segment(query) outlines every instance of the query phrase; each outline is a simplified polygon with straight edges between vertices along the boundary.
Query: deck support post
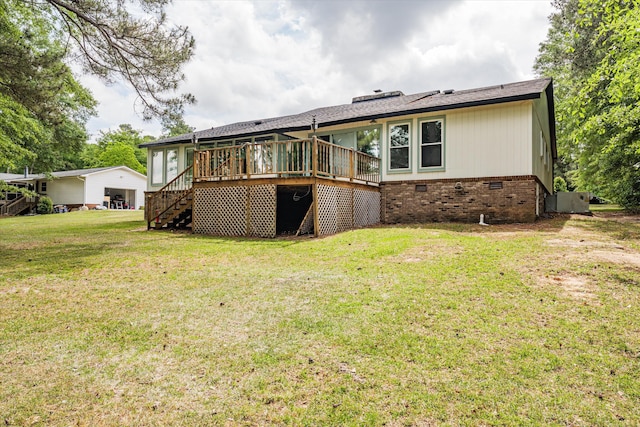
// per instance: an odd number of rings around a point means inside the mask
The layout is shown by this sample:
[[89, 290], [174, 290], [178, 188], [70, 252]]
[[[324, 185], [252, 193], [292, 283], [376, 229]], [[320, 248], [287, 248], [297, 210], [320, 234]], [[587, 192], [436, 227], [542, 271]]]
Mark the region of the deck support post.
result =
[[318, 167], [318, 159], [319, 153], [317, 137], [314, 135], [312, 138], [312, 175], [314, 178], [317, 177]]
[[193, 166], [193, 170], [192, 174], [194, 183], [198, 181], [197, 180], [200, 176], [200, 152], [198, 152], [194, 151], [193, 162], [194, 162]]
[[252, 153], [251, 146], [250, 144], [246, 144], [245, 153], [245, 161], [246, 175], [247, 179], [251, 179], [251, 163]]
[[349, 168], [349, 175], [350, 181], [353, 181], [355, 176], [354, 170], [354, 166], [356, 154], [356, 150], [351, 149], [349, 158], [350, 162]]
[[320, 226], [319, 215], [319, 203], [318, 196], [317, 183], [315, 179], [312, 185], [313, 195], [312, 207], [313, 205], [313, 213], [314, 233], [314, 237], [318, 237], [320, 235], [319, 231]]
[[[320, 223], [319, 218], [319, 209], [317, 185], [317, 181], [315, 178], [312, 185], [313, 195], [313, 210], [314, 232], [314, 237], [319, 237], [319, 227]], [[313, 134], [312, 141], [312, 176], [317, 179], [318, 163], [318, 156], [319, 154], [317, 137]]]

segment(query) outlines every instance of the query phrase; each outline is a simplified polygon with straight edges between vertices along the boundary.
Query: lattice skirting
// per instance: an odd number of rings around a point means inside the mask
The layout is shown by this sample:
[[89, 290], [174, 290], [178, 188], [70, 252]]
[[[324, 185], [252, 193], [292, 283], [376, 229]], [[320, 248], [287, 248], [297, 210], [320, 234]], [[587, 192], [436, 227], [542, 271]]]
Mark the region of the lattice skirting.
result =
[[314, 222], [313, 209], [313, 203], [309, 208], [309, 210], [305, 216], [301, 225], [298, 231], [299, 235], [304, 235], [313, 233]]
[[248, 235], [258, 237], [276, 237], [276, 209], [277, 191], [275, 185], [249, 186], [249, 224]]
[[[257, 185], [253, 186], [233, 186], [202, 188], [194, 188], [193, 221], [192, 225], [194, 233], [224, 236], [276, 237], [277, 193], [277, 185]], [[318, 204], [319, 229], [317, 235], [328, 235], [355, 228], [380, 223], [380, 193], [375, 190], [354, 189], [328, 185], [317, 185], [318, 200], [313, 202]], [[313, 215], [309, 215], [302, 225], [303, 232], [310, 232], [313, 227]]]
[[376, 191], [370, 191], [358, 189], [352, 189], [326, 185], [318, 185], [318, 198], [319, 226], [318, 235], [327, 235], [359, 227], [375, 224], [380, 222], [380, 194]]
[[354, 189], [353, 199], [354, 209], [354, 216], [353, 218], [355, 227], [361, 227], [380, 223], [381, 214], [381, 200], [380, 193], [376, 191], [369, 191], [357, 189]]
[[196, 188], [194, 196], [193, 217], [193, 233], [227, 236], [241, 236], [276, 237], [276, 185], [261, 185], [259, 186], [239, 186], [204, 188]]

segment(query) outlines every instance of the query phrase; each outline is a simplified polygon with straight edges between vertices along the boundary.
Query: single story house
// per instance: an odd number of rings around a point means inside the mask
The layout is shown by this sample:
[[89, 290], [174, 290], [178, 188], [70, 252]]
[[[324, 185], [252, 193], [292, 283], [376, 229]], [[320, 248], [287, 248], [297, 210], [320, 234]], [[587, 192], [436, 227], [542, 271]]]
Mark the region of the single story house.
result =
[[148, 149], [147, 220], [157, 228], [191, 224], [194, 232], [207, 234], [271, 236], [289, 232], [310, 232], [320, 235], [375, 223], [401, 223], [443, 221], [478, 222], [481, 213], [486, 223], [531, 222], [544, 212], [544, 198], [553, 192], [553, 164], [557, 157], [552, 79], [526, 81], [466, 90], [436, 90], [408, 95], [399, 91], [381, 92], [356, 97], [348, 104], [319, 108], [293, 115], [235, 123], [141, 144]]
[[144, 194], [146, 187], [146, 176], [125, 166], [108, 167], [54, 172], [47, 174], [30, 174], [24, 175], [16, 174], [12, 175], [4, 174], [0, 178], [7, 182], [27, 186], [40, 195], [50, 197], [54, 205], [64, 205], [71, 209], [85, 206], [90, 209], [99, 206], [118, 209], [140, 209], [144, 204]]

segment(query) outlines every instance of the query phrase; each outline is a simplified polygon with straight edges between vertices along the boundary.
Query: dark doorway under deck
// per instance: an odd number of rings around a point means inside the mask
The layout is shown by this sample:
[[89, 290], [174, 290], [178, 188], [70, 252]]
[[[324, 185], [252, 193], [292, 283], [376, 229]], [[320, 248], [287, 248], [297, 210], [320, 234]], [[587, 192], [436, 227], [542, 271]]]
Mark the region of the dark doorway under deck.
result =
[[300, 185], [292, 186], [278, 185], [277, 190], [276, 225], [276, 232], [278, 235], [295, 234], [299, 228], [313, 202], [313, 193], [311, 185]]

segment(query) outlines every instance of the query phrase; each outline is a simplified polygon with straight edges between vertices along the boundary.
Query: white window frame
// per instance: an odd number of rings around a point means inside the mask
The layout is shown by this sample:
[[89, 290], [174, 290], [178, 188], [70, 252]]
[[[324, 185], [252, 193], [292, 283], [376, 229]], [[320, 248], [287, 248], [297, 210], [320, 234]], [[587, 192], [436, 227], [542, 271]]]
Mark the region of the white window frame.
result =
[[[165, 161], [165, 150], [163, 149], [151, 150], [151, 177], [150, 179], [151, 185], [161, 185], [165, 183], [164, 175], [165, 165], [164, 167]], [[159, 154], [160, 158], [160, 164], [156, 166], [155, 157], [154, 159], [155, 154]], [[160, 174], [159, 181], [156, 178], [156, 173], [159, 169]]]
[[[178, 176], [179, 172], [178, 173], [179, 167], [179, 148], [172, 148], [166, 149], [165, 156], [165, 162], [164, 160], [165, 168], [165, 184], [171, 181]], [[175, 167], [175, 171], [170, 170], [170, 165], [169, 161], [170, 157], [169, 153], [171, 152], [175, 152], [175, 161], [172, 161], [172, 163]]]

